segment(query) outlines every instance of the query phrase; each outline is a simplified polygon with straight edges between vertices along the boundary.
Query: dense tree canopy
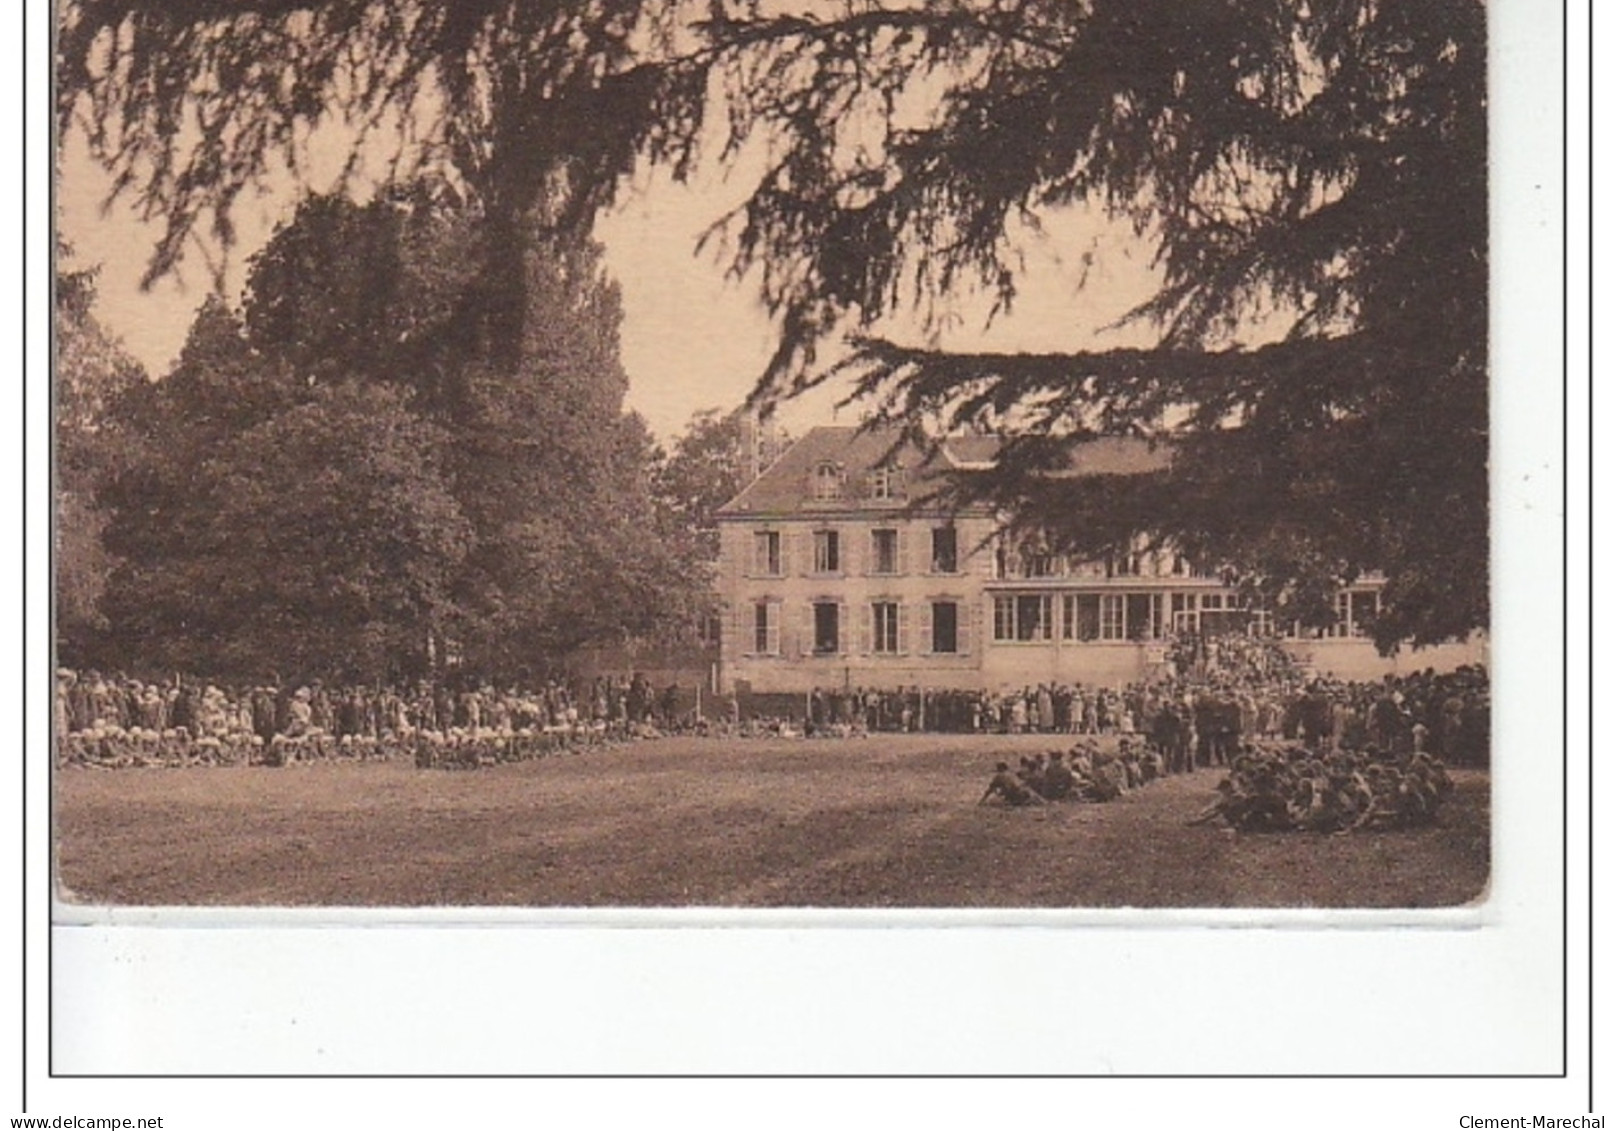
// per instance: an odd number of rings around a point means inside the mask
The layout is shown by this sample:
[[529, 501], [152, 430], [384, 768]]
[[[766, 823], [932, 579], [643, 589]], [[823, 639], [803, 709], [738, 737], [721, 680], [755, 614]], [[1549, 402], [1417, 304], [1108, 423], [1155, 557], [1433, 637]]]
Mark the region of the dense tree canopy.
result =
[[[962, 497], [991, 499], [1076, 550], [1101, 551], [1124, 523], [1226, 563], [1276, 597], [1375, 567], [1390, 577], [1377, 639], [1431, 641], [1487, 624], [1486, 10], [1480, 0], [948, 0], [944, 3], [815, 5], [609, 0], [305, 0], [79, 1], [66, 5], [59, 105], [64, 124], [80, 123], [124, 190], [169, 225], [152, 270], [170, 266], [188, 232], [205, 217], [227, 238], [229, 204], [333, 112], [390, 141], [403, 169], [434, 169], [483, 202], [494, 232], [489, 294], [510, 296], [519, 277], [518, 221], [543, 191], [555, 194], [546, 220], [564, 228], [610, 200], [621, 177], [646, 155], [685, 173], [700, 150], [720, 161], [762, 145], [769, 161], [726, 229], [737, 272], [754, 272], [782, 330], [764, 397], [822, 378], [819, 347], [843, 335], [861, 336], [852, 366], [889, 418], [1000, 428], [1013, 437], [1000, 471], [959, 486]], [[929, 323], [960, 290], [981, 284], [1013, 303], [1021, 245], [1042, 217], [1076, 205], [1105, 209], [1156, 250], [1161, 286], [1133, 315], [1160, 330], [1159, 348], [1040, 356], [955, 354], [894, 330], [896, 313]], [[1090, 433], [1146, 434], [1174, 443], [1172, 470], [1120, 486], [1050, 478], [1064, 445]], [[509, 298], [507, 328], [529, 308]]]
[[[655, 468], [653, 491], [673, 533], [693, 540], [696, 557], [715, 563], [719, 553], [718, 509], [739, 494], [749, 481], [749, 476], [759, 473], [790, 443], [790, 438], [771, 423], [765, 432], [755, 425], [748, 432], [746, 411], [710, 409], [696, 412]], [[757, 452], [748, 453], [747, 444], [757, 445]]]
[[[93, 311], [96, 288], [95, 271], [59, 270], [56, 278], [54, 320], [58, 396], [55, 421], [55, 564], [59, 640], [65, 662], [75, 662], [92, 648], [107, 624], [101, 605], [108, 578], [116, 562], [103, 545], [102, 532], [108, 517], [97, 496], [121, 460], [121, 441], [111, 407], [145, 378], [140, 368], [98, 322]], [[65, 260], [72, 252], [60, 247], [57, 255]]]
[[101, 494], [113, 515], [106, 542], [121, 558], [107, 601], [123, 662], [260, 676], [275, 672], [381, 678], [416, 672], [452, 651], [480, 674], [532, 672], [585, 642], [653, 632], [689, 612], [701, 583], [674, 545], [659, 541], [651, 486], [652, 446], [642, 420], [621, 410], [626, 381], [617, 359], [618, 296], [599, 271], [597, 248], [583, 240], [526, 245], [523, 294], [533, 306], [508, 364], [480, 339], [463, 340], [481, 283], [487, 232], [476, 209], [414, 189], [361, 206], [341, 198], [311, 197], [254, 259], [240, 315], [216, 298], [203, 305], [173, 373], [128, 392], [117, 409], [132, 454]]

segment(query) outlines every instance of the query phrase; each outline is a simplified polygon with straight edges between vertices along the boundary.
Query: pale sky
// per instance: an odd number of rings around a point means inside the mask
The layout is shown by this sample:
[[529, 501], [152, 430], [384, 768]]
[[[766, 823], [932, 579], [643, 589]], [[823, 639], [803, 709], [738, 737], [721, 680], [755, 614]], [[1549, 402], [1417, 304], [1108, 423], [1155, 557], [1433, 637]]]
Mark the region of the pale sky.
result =
[[[696, 410], [737, 406], [754, 386], [775, 346], [770, 325], [749, 280], [728, 280], [712, 251], [696, 255], [697, 240], [708, 225], [743, 196], [745, 179], [712, 174], [694, 186], [680, 186], [658, 172], [641, 178], [597, 225], [608, 269], [623, 287], [622, 357], [631, 384], [627, 402], [664, 441], [679, 433]], [[1073, 212], [1049, 218], [1044, 236], [1030, 239], [1021, 295], [1013, 312], [982, 333], [989, 305], [982, 297], [962, 299], [956, 328], [941, 340], [954, 349], [1065, 350], [1148, 343], [1148, 334], [1138, 329], [1103, 334], [1100, 330], [1149, 293], [1153, 281], [1145, 248], [1123, 232], [1090, 215]], [[219, 250], [193, 248], [177, 273], [143, 294], [137, 286], [156, 237], [156, 226], [144, 224], [125, 206], [103, 209], [109, 179], [85, 157], [81, 143], [68, 143], [58, 197], [62, 234], [76, 251], [74, 266], [100, 265], [98, 317], [154, 376], [166, 373], [183, 343], [189, 322], [212, 284], [207, 259]], [[299, 193], [289, 182], [284, 189], [237, 203], [238, 242], [227, 261], [228, 298], [238, 300], [246, 262], [295, 205]], [[858, 408], [834, 410], [846, 389], [825, 387], [781, 407], [779, 422], [795, 435], [816, 424], [857, 421]], [[906, 336], [898, 323], [892, 336]]]

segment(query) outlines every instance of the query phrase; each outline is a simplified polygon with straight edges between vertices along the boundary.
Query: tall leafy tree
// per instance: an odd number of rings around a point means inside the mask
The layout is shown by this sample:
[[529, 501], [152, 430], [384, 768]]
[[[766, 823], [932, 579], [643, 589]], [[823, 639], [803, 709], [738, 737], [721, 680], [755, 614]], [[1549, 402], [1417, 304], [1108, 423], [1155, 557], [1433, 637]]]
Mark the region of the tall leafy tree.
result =
[[578, 242], [529, 248], [522, 291], [530, 305], [514, 349], [485, 349], [465, 364], [455, 457], [456, 481], [479, 537], [461, 585], [466, 606], [477, 613], [468, 627], [473, 652], [498, 665], [561, 654], [591, 638], [614, 633], [634, 617], [628, 594], [613, 602], [599, 585], [619, 564], [600, 542], [610, 530], [632, 529], [635, 504], [647, 498], [637, 451], [624, 447], [622, 402], [628, 385], [616, 351], [622, 310], [617, 289], [602, 273], [597, 246]]
[[236, 439], [296, 404], [306, 394], [289, 374], [273, 366], [247, 344], [238, 316], [216, 297], [200, 307], [174, 368], [161, 380], [130, 388], [114, 410], [129, 454], [100, 490], [99, 499], [109, 512], [105, 543], [120, 561], [107, 586], [106, 609], [112, 628], [104, 662], [192, 669], [224, 628], [200, 613], [198, 602], [207, 599], [215, 580], [200, 564], [229, 538], [215, 525], [216, 492], [206, 473], [209, 461], [232, 449]]
[[[1377, 639], [1432, 641], [1488, 622], [1485, 13], [1481, 0], [1083, 0], [958, 0], [789, 7], [749, 0], [720, 4], [423, 0], [158, 4], [148, 0], [80, 0], [69, 5], [61, 44], [63, 125], [79, 121], [122, 188], [169, 225], [152, 270], [161, 272], [204, 216], [227, 238], [229, 204], [331, 109], [393, 135], [404, 165], [450, 171], [487, 205], [501, 253], [493, 278], [519, 282], [520, 220], [542, 187], [563, 203], [550, 216], [562, 226], [610, 200], [620, 177], [645, 154], [685, 172], [703, 139], [724, 159], [763, 141], [771, 160], [729, 227], [736, 271], [756, 271], [782, 332], [764, 395], [812, 383], [825, 339], [859, 335], [862, 384], [895, 419], [1014, 428], [999, 471], [959, 484], [959, 497], [992, 500], [1079, 551], [1117, 533], [1106, 517], [1124, 489], [1130, 524], [1230, 565], [1277, 596], [1378, 566], [1390, 577]], [[981, 284], [1012, 304], [1024, 232], [1055, 211], [1078, 205], [1106, 211], [1156, 250], [1161, 286], [1133, 315], [1160, 332], [1156, 348], [1040, 356], [945, 353], [930, 338], [880, 340], [894, 313], [938, 314], [960, 289]], [[1172, 470], [1123, 485], [1050, 480], [1073, 442], [1095, 433], [1145, 434], [1173, 442]], [[518, 287], [499, 286], [507, 329], [526, 316]], [[1275, 340], [1258, 347], [1247, 328], [1260, 320]]]
[[408, 410], [399, 392], [386, 386], [349, 382], [321, 387], [307, 401], [245, 433], [204, 468], [211, 498], [210, 542], [199, 580], [212, 583], [189, 594], [221, 630], [208, 648], [220, 670], [263, 669], [270, 659], [278, 671], [374, 679], [425, 672], [428, 634], [441, 634], [453, 624], [452, 587], [473, 535], [442, 473], [443, 433]]
[[141, 455], [108, 493], [120, 517], [112, 534], [127, 563], [114, 590], [117, 626], [134, 659], [261, 672], [276, 655], [303, 668], [378, 675], [421, 665], [429, 639], [454, 642], [467, 662], [486, 672], [507, 672], [555, 661], [585, 641], [646, 632], [688, 612], [683, 592], [697, 584], [673, 545], [656, 538], [649, 485], [651, 443], [642, 422], [621, 409], [628, 382], [617, 360], [618, 295], [600, 269], [598, 248], [583, 240], [528, 246], [522, 294], [533, 307], [514, 350], [493, 349], [476, 315], [485, 292], [489, 246], [480, 211], [458, 199], [415, 186], [362, 205], [336, 197], [312, 196], [254, 259], [240, 316], [215, 299], [203, 306], [173, 374], [129, 399], [124, 410]]
[[118, 409], [131, 454], [101, 493], [112, 514], [106, 538], [121, 560], [108, 588], [109, 659], [137, 668], [164, 668], [260, 678], [275, 672], [374, 678], [422, 668], [429, 634], [454, 622], [450, 591], [471, 536], [443, 473], [444, 434], [409, 410], [404, 392], [378, 382], [313, 380], [252, 346], [239, 317], [215, 298], [200, 309], [179, 360], [167, 378], [132, 390]]
[[[145, 380], [143, 370], [99, 324], [93, 312], [97, 273], [92, 269], [57, 271], [54, 316], [55, 351], [55, 566], [59, 644], [65, 661], [77, 663], [92, 651], [107, 624], [102, 605], [107, 581], [117, 561], [103, 542], [107, 515], [97, 496], [125, 455], [112, 406]], [[65, 260], [72, 252], [63, 246], [57, 254]]]
[[744, 416], [739, 412], [721, 413], [717, 410], [706, 410], [693, 415], [684, 433], [675, 439], [670, 450], [657, 464], [654, 488], [668, 527], [688, 532], [703, 559], [716, 562], [718, 552], [717, 509], [738, 494], [745, 484], [746, 457]]
[[[716, 512], [748, 485], [748, 475], [763, 470], [791, 441], [777, 426], [748, 428], [745, 410], [722, 411], [710, 408], [693, 414], [682, 434], [675, 438], [668, 453], [658, 455], [652, 488], [666, 525], [692, 541], [692, 552], [703, 561], [716, 562], [720, 546]], [[748, 443], [758, 446], [756, 452], [747, 452]]]

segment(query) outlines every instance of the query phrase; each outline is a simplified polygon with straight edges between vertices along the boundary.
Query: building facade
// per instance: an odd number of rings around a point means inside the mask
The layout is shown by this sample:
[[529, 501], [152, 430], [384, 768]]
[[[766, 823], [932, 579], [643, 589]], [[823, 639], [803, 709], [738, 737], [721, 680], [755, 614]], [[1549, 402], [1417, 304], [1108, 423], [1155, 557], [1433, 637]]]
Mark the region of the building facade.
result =
[[[968, 437], [946, 443], [934, 456], [895, 446], [894, 435], [827, 426], [803, 436], [720, 511], [719, 585], [723, 600], [720, 684], [763, 692], [803, 692], [816, 687], [1009, 689], [1042, 683], [1122, 684], [1167, 673], [1172, 641], [1191, 635], [1236, 631], [1275, 636], [1306, 666], [1345, 678], [1370, 678], [1401, 669], [1448, 668], [1485, 659], [1480, 641], [1381, 658], [1365, 627], [1378, 609], [1380, 580], [1369, 577], [1337, 595], [1338, 622], [1327, 630], [1302, 632], [1298, 626], [1274, 625], [1263, 611], [1245, 607], [1238, 592], [1174, 554], [1135, 551], [1103, 561], [1075, 562], [997, 537], [995, 516], [982, 511], [951, 514], [913, 507], [954, 471], [986, 466], [994, 447], [989, 438]], [[1101, 440], [1082, 447], [1075, 473], [1128, 474], [1164, 467], [1168, 455], [1141, 441]]]

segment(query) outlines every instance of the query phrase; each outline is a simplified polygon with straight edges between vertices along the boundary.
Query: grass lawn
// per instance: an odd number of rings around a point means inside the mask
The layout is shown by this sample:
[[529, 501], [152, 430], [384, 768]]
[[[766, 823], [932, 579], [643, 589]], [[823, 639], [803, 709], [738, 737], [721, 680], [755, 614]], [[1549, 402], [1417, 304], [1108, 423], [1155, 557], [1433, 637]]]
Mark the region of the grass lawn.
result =
[[1457, 789], [1434, 828], [1346, 835], [1243, 835], [1184, 823], [1208, 802], [1219, 774], [1206, 772], [1156, 782], [1107, 805], [1067, 803], [1018, 810], [976, 804], [995, 761], [1059, 746], [1051, 738], [912, 735], [837, 741], [663, 739], [469, 772], [421, 771], [401, 761], [297, 766], [58, 771], [55, 778], [58, 876], [68, 900], [135, 905], [914, 907], [1427, 907], [1459, 905], [1482, 896], [1489, 872], [1489, 779], [1479, 771], [1454, 771]]

